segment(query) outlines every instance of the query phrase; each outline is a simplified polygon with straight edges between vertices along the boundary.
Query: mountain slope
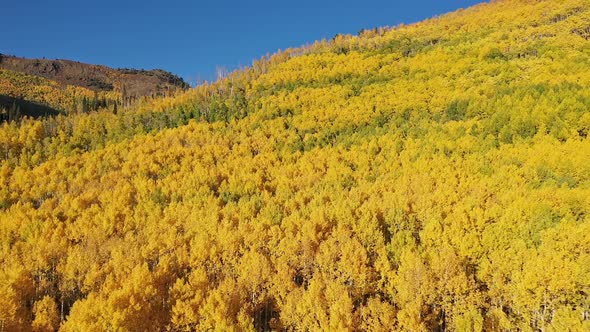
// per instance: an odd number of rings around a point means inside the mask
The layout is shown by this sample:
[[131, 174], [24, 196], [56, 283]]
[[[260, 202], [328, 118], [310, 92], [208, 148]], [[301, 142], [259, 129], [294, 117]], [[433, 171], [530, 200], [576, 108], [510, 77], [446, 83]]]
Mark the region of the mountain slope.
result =
[[19, 58], [0, 54], [0, 119], [12, 121], [23, 116], [39, 117], [48, 115], [67, 114], [104, 110], [115, 112], [121, 108], [129, 108], [143, 98], [154, 98], [166, 95], [172, 95], [189, 87], [182, 79], [170, 73], [160, 70], [113, 69], [103, 66], [86, 64], [65, 60], [47, 60]]
[[2, 114], [17, 113], [11, 116], [4, 116], [3, 120], [14, 121], [23, 116], [38, 117], [85, 112], [100, 110], [116, 111], [117, 106], [122, 105], [122, 94], [114, 91], [95, 91], [82, 87], [70, 85], [62, 85], [55, 81], [10, 70], [0, 69], [0, 111], [5, 110]]
[[365, 31], [359, 36], [344, 36], [276, 54], [220, 81], [169, 97], [144, 102], [128, 112], [92, 113], [6, 124], [0, 129], [0, 326], [8, 330], [59, 329], [66, 331], [93, 330], [409, 330], [498, 331], [509, 330], [582, 331], [590, 329], [590, 107], [590, 49], [585, 32], [590, 23], [590, 4], [586, 1], [521, 1], [484, 4], [408, 26]]
[[160, 69], [152, 70], [118, 69], [114, 69], [104, 66], [88, 64], [67, 60], [28, 59], [0, 54], [0, 68], [30, 75], [43, 77], [57, 82], [63, 85], [69, 85], [82, 87], [97, 91], [115, 91], [122, 92], [124, 86], [128, 96], [136, 98], [143, 96], [162, 95], [172, 90], [189, 88], [188, 84], [179, 77]]

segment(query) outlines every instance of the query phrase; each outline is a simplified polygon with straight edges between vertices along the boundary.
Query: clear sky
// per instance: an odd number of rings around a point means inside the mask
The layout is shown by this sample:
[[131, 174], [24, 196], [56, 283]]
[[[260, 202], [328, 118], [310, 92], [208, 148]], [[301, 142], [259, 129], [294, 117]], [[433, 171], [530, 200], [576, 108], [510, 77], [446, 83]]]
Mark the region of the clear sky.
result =
[[149, 69], [161, 68], [179, 75], [192, 83], [197, 79], [213, 79], [216, 65], [230, 69], [251, 64], [252, 60], [284, 48], [298, 46], [324, 38], [328, 39], [339, 33], [357, 33], [360, 29], [414, 22], [461, 8], [466, 8], [483, 0], [355, 0], [300, 0], [296, 1], [244, 0], [191, 1], [187, 0], [93, 0], [1, 0], [2, 28], [0, 35], [0, 53], [28, 57], [69, 59], [114, 67], [128, 67]]

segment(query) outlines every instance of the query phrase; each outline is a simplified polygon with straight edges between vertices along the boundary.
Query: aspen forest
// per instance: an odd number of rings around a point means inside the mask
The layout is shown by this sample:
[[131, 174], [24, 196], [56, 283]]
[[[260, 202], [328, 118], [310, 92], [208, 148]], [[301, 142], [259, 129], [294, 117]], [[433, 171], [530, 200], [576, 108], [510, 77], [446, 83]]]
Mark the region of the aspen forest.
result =
[[368, 29], [268, 55], [212, 81], [162, 96], [138, 98], [125, 106], [122, 91], [97, 92], [7, 70], [0, 70], [0, 94], [43, 102], [60, 112], [56, 116], [4, 118], [0, 125], [0, 331], [590, 331], [590, 117], [590, 2], [586, 0], [495, 0], [409, 25]]

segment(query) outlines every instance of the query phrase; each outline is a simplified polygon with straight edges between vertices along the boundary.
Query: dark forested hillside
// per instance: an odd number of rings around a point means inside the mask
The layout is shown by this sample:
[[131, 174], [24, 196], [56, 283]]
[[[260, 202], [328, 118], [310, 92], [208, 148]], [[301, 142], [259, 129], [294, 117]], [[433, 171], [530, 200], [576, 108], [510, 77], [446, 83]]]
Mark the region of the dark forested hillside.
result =
[[[124, 111], [73, 112], [53, 117], [6, 122], [0, 126], [0, 331], [256, 331], [590, 331], [590, 43], [590, 3], [585, 0], [502, 0], [480, 5], [408, 26], [365, 30], [358, 36], [343, 35], [260, 59], [251, 66], [213, 82], [163, 98], [145, 99]], [[51, 95], [51, 89], [41, 88], [41, 96]]]

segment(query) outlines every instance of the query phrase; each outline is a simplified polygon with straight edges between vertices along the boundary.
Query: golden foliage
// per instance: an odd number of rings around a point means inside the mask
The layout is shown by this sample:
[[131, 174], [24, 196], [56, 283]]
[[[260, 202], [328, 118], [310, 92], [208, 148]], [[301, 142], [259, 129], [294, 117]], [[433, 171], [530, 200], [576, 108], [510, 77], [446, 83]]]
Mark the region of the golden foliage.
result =
[[145, 101], [124, 113], [100, 112], [5, 124], [0, 129], [0, 325], [4, 330], [59, 329], [66, 331], [95, 330], [222, 330], [328, 330], [498, 331], [511, 330], [582, 331], [590, 329], [590, 114], [590, 52], [581, 29], [590, 22], [590, 5], [585, 1], [521, 1], [495, 1], [409, 26], [365, 31], [359, 36], [342, 36], [268, 57], [221, 80], [172, 97]]

